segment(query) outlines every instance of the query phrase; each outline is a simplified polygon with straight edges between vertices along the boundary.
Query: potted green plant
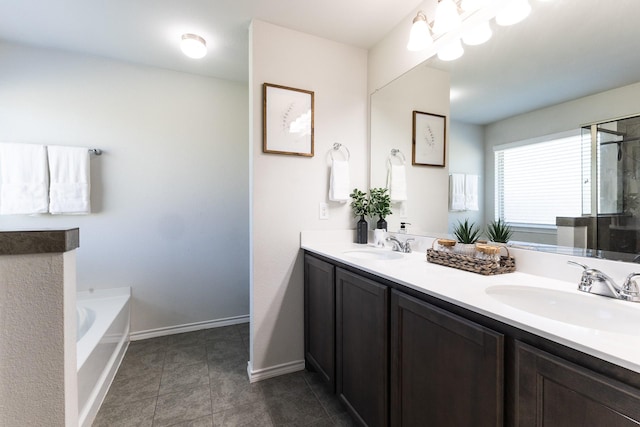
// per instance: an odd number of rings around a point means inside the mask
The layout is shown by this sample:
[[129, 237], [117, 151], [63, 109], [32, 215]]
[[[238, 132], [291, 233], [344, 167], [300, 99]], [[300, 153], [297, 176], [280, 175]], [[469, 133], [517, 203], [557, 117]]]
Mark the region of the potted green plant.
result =
[[506, 243], [512, 238], [513, 231], [509, 224], [508, 224], [501, 219], [491, 222], [487, 227], [486, 234], [490, 241], [498, 243]]
[[475, 244], [481, 235], [479, 227], [474, 222], [470, 223], [468, 219], [465, 219], [463, 223], [459, 221], [454, 228], [454, 234], [459, 244], [456, 243], [455, 250], [466, 255], [473, 255], [475, 252]]
[[369, 215], [370, 207], [370, 203], [366, 193], [363, 192], [356, 188], [355, 187], [350, 196], [352, 200], [351, 205], [355, 217], [360, 216], [360, 220], [357, 222], [356, 229], [356, 243], [363, 244], [368, 243], [368, 224], [365, 218], [365, 216]]
[[370, 193], [369, 208], [371, 216], [378, 216], [379, 219], [375, 228], [387, 230], [387, 224], [385, 217], [392, 214], [392, 212], [390, 208], [391, 200], [386, 188], [371, 188]]

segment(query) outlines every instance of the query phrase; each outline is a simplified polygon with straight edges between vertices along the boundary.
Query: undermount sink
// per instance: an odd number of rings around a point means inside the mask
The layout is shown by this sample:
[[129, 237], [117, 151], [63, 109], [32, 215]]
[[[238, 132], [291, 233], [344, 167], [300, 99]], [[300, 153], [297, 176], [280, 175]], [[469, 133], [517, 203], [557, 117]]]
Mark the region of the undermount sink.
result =
[[361, 260], [393, 260], [403, 258], [401, 253], [388, 250], [381, 250], [383, 249], [375, 250], [364, 250], [352, 250], [343, 252], [343, 255], [350, 258]]
[[595, 295], [566, 292], [550, 289], [527, 286], [498, 285], [489, 287], [485, 290], [486, 294], [504, 304], [523, 311], [560, 322], [586, 328], [626, 334], [640, 335], [640, 307], [627, 306], [623, 304], [638, 304], [629, 302], [619, 303], [609, 298]]

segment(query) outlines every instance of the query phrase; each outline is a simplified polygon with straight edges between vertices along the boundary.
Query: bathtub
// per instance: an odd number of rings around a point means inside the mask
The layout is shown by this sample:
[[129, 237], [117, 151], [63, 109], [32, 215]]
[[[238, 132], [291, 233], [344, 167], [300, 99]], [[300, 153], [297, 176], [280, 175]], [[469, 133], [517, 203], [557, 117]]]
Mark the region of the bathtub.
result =
[[111, 383], [128, 345], [130, 313], [130, 288], [118, 288], [88, 292], [77, 292], [77, 363], [79, 426], [90, 426], [94, 419]]

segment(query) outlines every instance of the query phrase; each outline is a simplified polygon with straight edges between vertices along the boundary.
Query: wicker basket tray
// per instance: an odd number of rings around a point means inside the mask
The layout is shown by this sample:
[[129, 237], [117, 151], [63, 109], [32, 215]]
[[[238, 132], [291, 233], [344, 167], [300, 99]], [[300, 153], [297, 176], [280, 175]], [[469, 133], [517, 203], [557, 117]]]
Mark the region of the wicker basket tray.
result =
[[499, 263], [492, 260], [486, 260], [478, 259], [472, 256], [445, 251], [441, 251], [433, 249], [428, 249], [426, 256], [428, 262], [485, 275], [493, 275], [516, 272], [515, 258], [511, 257], [506, 246], [507, 256], [501, 256]]

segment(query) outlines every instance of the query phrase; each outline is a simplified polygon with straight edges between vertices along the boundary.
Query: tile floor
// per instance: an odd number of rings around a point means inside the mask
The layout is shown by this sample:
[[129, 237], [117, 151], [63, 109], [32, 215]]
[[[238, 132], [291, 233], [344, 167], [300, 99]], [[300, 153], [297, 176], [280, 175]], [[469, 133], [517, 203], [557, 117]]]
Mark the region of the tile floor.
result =
[[355, 426], [336, 396], [328, 392], [316, 373], [304, 371], [250, 384], [247, 377], [248, 343], [248, 324], [230, 326], [131, 342], [117, 375], [93, 424], [94, 427], [167, 426], [201, 427], [212, 426]]

